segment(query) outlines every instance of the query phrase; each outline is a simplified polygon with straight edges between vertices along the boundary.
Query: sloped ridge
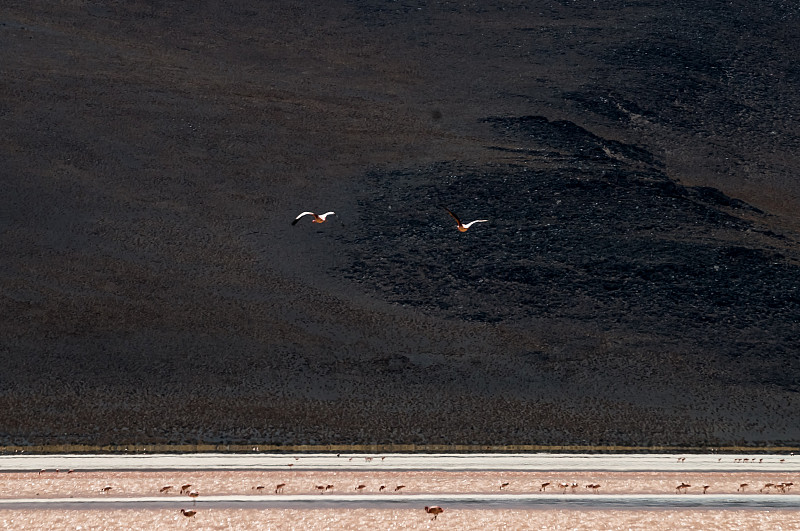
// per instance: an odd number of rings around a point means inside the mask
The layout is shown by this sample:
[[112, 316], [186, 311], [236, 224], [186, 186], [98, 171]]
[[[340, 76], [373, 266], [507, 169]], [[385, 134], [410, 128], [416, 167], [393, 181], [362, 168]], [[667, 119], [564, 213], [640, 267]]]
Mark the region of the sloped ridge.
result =
[[743, 201], [728, 196], [719, 190], [715, 188], [703, 186], [689, 188], [690, 194], [700, 200], [707, 203], [719, 206], [746, 209], [759, 213], [763, 213], [761, 210]]
[[531, 115], [516, 117], [489, 117], [483, 121], [492, 124], [500, 137], [510, 137], [528, 144], [540, 145], [570, 153], [573, 157], [596, 161], [611, 160], [615, 154], [636, 161], [655, 166], [662, 166], [655, 156], [644, 148], [612, 140], [605, 139], [568, 120], [549, 120], [545, 117]]

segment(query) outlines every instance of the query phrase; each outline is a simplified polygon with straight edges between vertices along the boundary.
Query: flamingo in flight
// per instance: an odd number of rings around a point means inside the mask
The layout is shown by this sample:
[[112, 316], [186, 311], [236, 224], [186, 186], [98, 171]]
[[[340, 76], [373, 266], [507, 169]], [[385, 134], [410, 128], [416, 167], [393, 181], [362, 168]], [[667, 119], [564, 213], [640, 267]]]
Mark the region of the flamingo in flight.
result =
[[485, 219], [480, 219], [469, 222], [470, 223], [463, 224], [457, 216], [451, 211], [445, 207], [443, 207], [455, 220], [457, 223], [457, 229], [461, 232], [466, 232], [473, 224], [483, 222], [489, 221]]
[[305, 211], [298, 215], [292, 223], [292, 225], [298, 224], [298, 221], [304, 216], [309, 215], [313, 216], [312, 223], [325, 223], [327, 216], [336, 214], [332, 211], [330, 211], [320, 215], [314, 213], [309, 211]]

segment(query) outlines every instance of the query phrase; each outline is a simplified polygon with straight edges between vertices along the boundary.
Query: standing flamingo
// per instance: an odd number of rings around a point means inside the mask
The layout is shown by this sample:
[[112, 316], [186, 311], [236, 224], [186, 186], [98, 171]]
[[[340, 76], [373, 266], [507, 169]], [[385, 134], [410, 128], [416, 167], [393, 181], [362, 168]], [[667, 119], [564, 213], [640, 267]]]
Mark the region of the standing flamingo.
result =
[[426, 506], [425, 509], [426, 513], [434, 515], [432, 519], [430, 520], [435, 520], [439, 514], [443, 513], [443, 509], [441, 507], [437, 506]]
[[601, 486], [600, 484], [596, 484], [592, 483], [592, 484], [585, 485], [586, 488], [592, 489], [593, 492], [596, 494]]

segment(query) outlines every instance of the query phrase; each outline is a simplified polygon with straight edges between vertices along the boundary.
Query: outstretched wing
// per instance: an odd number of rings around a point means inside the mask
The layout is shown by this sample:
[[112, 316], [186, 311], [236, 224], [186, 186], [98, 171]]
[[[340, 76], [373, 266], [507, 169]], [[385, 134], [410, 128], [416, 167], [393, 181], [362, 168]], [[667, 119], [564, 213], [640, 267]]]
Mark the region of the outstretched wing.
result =
[[472, 225], [476, 223], [484, 222], [488, 222], [488, 220], [482, 219], [478, 219], [480, 220], [475, 220], [471, 222], [464, 225], [465, 228], [469, 228]]
[[332, 211], [330, 211], [320, 215], [319, 217], [324, 220], [325, 220], [328, 215], [333, 215], [336, 213]]
[[301, 218], [306, 215], [312, 215], [313, 217], [314, 213], [312, 212], [302, 212], [302, 213], [298, 215], [292, 223], [292, 225], [295, 225], [299, 220]]
[[457, 223], [458, 224], [460, 225], [461, 223], [458, 217], [451, 211], [445, 207], [441, 207], [444, 208], [449, 214], [449, 215], [453, 217]]

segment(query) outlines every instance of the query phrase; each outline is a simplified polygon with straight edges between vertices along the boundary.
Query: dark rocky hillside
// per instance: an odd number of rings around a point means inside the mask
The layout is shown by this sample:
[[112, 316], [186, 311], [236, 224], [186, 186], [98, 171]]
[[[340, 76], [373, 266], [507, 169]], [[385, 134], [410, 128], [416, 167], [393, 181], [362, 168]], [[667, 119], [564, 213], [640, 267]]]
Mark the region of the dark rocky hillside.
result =
[[[348, 443], [800, 445], [800, 131], [799, 8], [788, 2], [481, 2], [232, 2], [174, 6], [139, 0], [128, 2], [12, 2], [0, 6], [0, 369], [0, 443]], [[324, 224], [291, 221], [304, 210], [337, 212]], [[460, 234], [445, 207], [466, 221], [488, 219]]]

